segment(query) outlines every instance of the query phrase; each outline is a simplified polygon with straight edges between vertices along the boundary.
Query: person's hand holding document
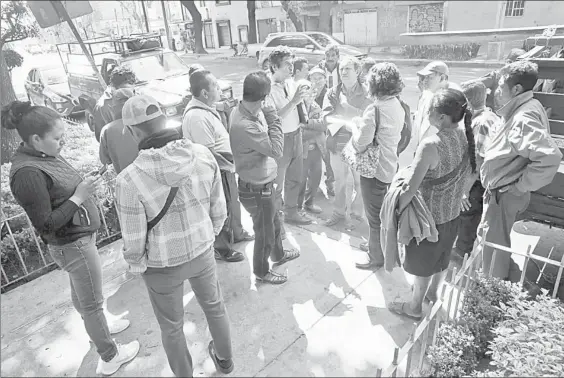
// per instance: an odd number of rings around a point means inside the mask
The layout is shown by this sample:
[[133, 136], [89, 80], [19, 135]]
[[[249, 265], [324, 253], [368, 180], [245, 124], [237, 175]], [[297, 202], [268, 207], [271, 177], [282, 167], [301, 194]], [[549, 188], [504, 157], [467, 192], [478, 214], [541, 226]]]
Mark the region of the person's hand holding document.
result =
[[326, 116], [327, 128], [329, 132], [332, 136], [343, 127], [350, 131], [357, 129], [358, 125], [358, 118], [360, 117], [355, 117], [351, 119], [349, 118], [337, 115]]

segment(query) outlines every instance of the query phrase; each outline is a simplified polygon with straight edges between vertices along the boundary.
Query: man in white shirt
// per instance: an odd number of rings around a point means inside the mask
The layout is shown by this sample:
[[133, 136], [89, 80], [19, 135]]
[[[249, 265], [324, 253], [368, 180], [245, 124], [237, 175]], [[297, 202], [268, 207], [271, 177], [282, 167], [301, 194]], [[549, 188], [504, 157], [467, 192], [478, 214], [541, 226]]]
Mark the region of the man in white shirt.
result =
[[237, 195], [237, 187], [232, 152], [229, 139], [229, 135], [221, 120], [220, 116], [214, 106], [220, 97], [221, 90], [216, 78], [207, 70], [196, 70], [190, 77], [190, 86], [193, 97], [185, 109], [182, 126], [183, 136], [194, 142], [208, 147], [215, 157], [220, 169], [223, 187], [228, 209], [228, 219], [224, 227], [214, 241], [216, 259], [231, 262], [238, 262], [244, 259], [243, 254], [232, 249], [232, 245], [236, 240], [232, 226], [233, 206], [240, 206]]
[[[291, 223], [303, 225], [310, 224], [311, 220], [298, 213], [298, 199], [303, 173], [303, 148], [301, 124], [307, 123], [307, 116], [304, 109], [302, 100], [309, 89], [305, 86], [299, 86], [293, 95], [288, 82], [292, 75], [294, 54], [287, 46], [281, 46], [274, 49], [269, 56], [270, 69], [272, 73], [272, 88], [267, 100], [269, 104], [275, 107], [281, 120], [284, 137], [284, 150], [282, 158], [278, 162], [278, 170], [275, 184], [277, 208], [281, 211], [284, 203], [284, 219]], [[281, 197], [284, 190], [284, 199]]]

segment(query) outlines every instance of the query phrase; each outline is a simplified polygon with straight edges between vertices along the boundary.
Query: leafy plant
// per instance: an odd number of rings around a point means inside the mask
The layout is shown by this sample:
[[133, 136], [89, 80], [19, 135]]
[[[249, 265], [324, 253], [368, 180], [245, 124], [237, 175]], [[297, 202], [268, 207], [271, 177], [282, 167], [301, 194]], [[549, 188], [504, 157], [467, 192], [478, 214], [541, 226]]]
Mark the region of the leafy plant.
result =
[[458, 377], [467, 374], [475, 369], [478, 363], [477, 354], [477, 348], [474, 337], [468, 327], [464, 325], [444, 322], [440, 324], [437, 334], [437, 343], [429, 348], [428, 357], [431, 367], [431, 375], [437, 377]]
[[7, 66], [7, 68], [10, 72], [13, 68], [17, 67], [21, 67], [23, 63], [23, 57], [17, 52], [13, 50], [9, 49], [5, 49], [3, 53]]
[[475, 279], [472, 281], [464, 296], [460, 318], [460, 322], [466, 325], [475, 338], [478, 350], [478, 358], [482, 358], [486, 353], [489, 340], [493, 339], [492, 330], [503, 318], [503, 313], [499, 306], [506, 305], [517, 298], [521, 298], [524, 295], [519, 286], [506, 281], [503, 281], [486, 275], [481, 272], [477, 272]]
[[504, 318], [493, 331], [495, 337], [489, 347], [492, 360], [491, 365], [498, 367], [493, 371], [488, 371], [489, 376], [564, 376], [564, 308], [561, 302], [546, 295], [548, 291], [544, 290], [535, 300], [528, 300], [521, 297], [514, 299], [509, 306], [503, 304], [499, 305]]
[[465, 44], [428, 45], [406, 45], [402, 47], [402, 54], [408, 58], [415, 59], [432, 59], [434, 60], [439, 59], [443, 60], [464, 61], [469, 60], [476, 57], [481, 46], [480, 44], [474, 43], [467, 43]]
[[[18, 246], [20, 254], [24, 262], [33, 254], [39, 255], [39, 251], [33, 235], [34, 231], [29, 228], [13, 233], [14, 240]], [[22, 271], [21, 263], [19, 259], [17, 251], [10, 237], [5, 237], [0, 242], [0, 258], [2, 265], [13, 264], [19, 264]], [[45, 244], [38, 238], [40, 246], [45, 253], [47, 250]]]

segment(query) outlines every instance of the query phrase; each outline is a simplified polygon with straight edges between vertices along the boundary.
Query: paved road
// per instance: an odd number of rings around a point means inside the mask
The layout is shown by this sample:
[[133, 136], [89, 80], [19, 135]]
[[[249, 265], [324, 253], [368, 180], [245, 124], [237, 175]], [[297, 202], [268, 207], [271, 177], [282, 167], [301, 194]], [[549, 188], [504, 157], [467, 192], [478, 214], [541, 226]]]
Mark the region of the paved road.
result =
[[[234, 95], [239, 98], [242, 98], [243, 80], [246, 74], [258, 69], [255, 59], [249, 58], [232, 58], [227, 60], [221, 59], [204, 62], [202, 59], [197, 59], [189, 55], [181, 57], [187, 64], [198, 63], [203, 65], [218, 77], [231, 83], [234, 89]], [[406, 86], [403, 92], [402, 96], [412, 109], [416, 108], [419, 92], [417, 88], [417, 77], [416, 72], [423, 67], [405, 66], [400, 66], [399, 68]], [[456, 67], [451, 69], [451, 81], [458, 83], [482, 76], [491, 70], [487, 68], [478, 68]]]

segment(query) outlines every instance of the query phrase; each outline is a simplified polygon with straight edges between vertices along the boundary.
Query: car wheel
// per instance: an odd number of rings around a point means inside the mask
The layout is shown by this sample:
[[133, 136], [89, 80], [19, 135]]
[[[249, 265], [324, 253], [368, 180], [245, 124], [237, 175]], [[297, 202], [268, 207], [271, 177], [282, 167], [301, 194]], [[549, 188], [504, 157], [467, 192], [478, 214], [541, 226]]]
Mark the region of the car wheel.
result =
[[269, 64], [268, 59], [265, 59], [262, 65], [262, 69], [265, 71], [268, 71], [269, 69]]
[[91, 131], [93, 132], [95, 131], [94, 124], [94, 119], [93, 115], [89, 110], [85, 110], [84, 113], [86, 122]]

